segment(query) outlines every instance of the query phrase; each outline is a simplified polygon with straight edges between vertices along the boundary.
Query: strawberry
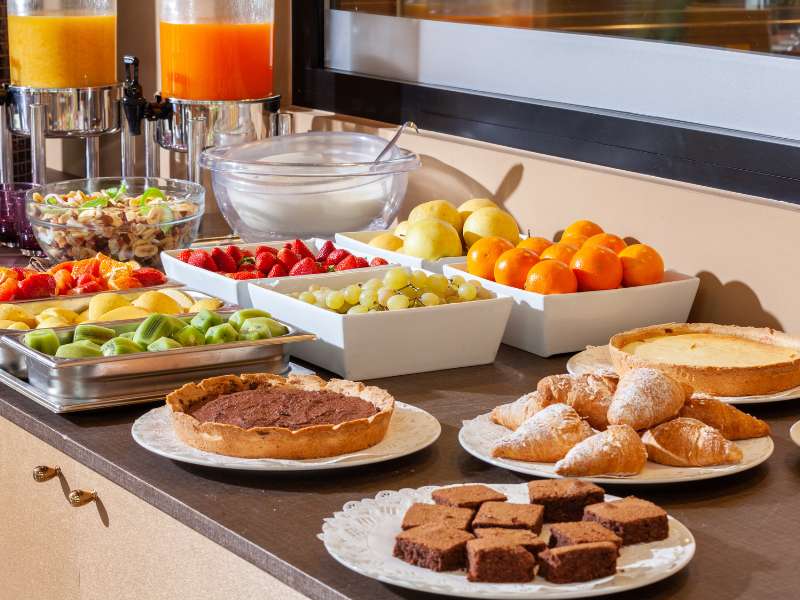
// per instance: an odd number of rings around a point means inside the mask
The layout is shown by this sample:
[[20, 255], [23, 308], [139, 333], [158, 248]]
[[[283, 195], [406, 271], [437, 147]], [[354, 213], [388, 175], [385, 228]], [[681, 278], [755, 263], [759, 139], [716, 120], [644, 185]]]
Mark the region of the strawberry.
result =
[[16, 297], [19, 299], [28, 299], [48, 297], [54, 294], [56, 289], [56, 283], [55, 279], [52, 275], [41, 273], [42, 274], [31, 275], [24, 280], [19, 282]]
[[232, 245], [225, 248], [225, 252], [228, 256], [234, 260], [235, 264], [239, 265], [239, 263], [243, 257], [243, 255], [241, 250], [238, 246]]
[[78, 286], [72, 289], [71, 294], [77, 295], [95, 293], [102, 291], [103, 289], [98, 281], [92, 281], [82, 286]]
[[218, 270], [225, 273], [232, 273], [237, 271], [237, 262], [229, 255], [225, 251], [218, 247], [215, 247], [211, 253], [211, 257], [216, 265]]
[[192, 254], [187, 262], [191, 265], [207, 270], [213, 271], [217, 272], [217, 268], [216, 264], [208, 253], [204, 250], [195, 250]]
[[147, 267], [143, 267], [136, 270], [131, 273], [132, 277], [139, 281], [143, 287], [146, 287], [160, 285], [166, 282], [166, 275], [157, 269]]
[[296, 263], [289, 272], [289, 276], [304, 275], [308, 275], [321, 273], [322, 271], [315, 261], [313, 257], [305, 257]]
[[316, 257], [316, 262], [324, 263], [328, 256], [336, 249], [333, 243], [328, 239], [323, 245]]
[[178, 259], [183, 262], [187, 263], [192, 253], [192, 249], [183, 249], [177, 256]]
[[358, 268], [357, 263], [356, 257], [352, 255], [348, 255], [347, 257], [337, 263], [334, 268], [335, 271], [344, 271], [356, 268]]
[[283, 277], [288, 275], [288, 272], [285, 266], [281, 262], [277, 262], [272, 268], [269, 272], [267, 276], [271, 278], [276, 277]]
[[355, 257], [356, 261], [356, 268], [365, 268], [369, 266], [368, 262], [365, 258], [356, 256], [358, 257]]
[[17, 279], [9, 278], [4, 281], [0, 286], [0, 301], [6, 301], [13, 300], [17, 292]]
[[93, 283], [97, 282], [97, 278], [89, 273], [84, 273], [77, 278], [76, 283], [77, 286], [84, 286]]
[[375, 267], [378, 266], [383, 266], [388, 264], [388, 261], [381, 257], [375, 257], [369, 262], [369, 266]]
[[343, 260], [352, 254], [348, 251], [343, 249], [335, 249], [328, 255], [324, 261], [324, 265], [327, 266], [336, 265]]
[[261, 274], [257, 272], [246, 272], [241, 271], [233, 273], [226, 273], [225, 276], [235, 280], [244, 280], [257, 279], [261, 277]]
[[240, 249], [243, 258], [254, 258], [254, 256], [253, 252], [247, 249]]
[[301, 258], [290, 249], [288, 248], [282, 248], [277, 254], [277, 260], [285, 267], [287, 271], [293, 267]]
[[271, 254], [276, 255], [278, 251], [276, 248], [269, 246], [257, 246], [255, 253], [256, 258], [261, 254], [266, 252]]
[[268, 252], [262, 252], [256, 256], [255, 262], [255, 266], [257, 270], [268, 273], [271, 268], [277, 261], [276, 256]]
[[306, 258], [310, 258], [314, 259], [314, 256], [304, 242], [299, 239], [295, 239], [292, 243], [291, 248], [301, 259]]

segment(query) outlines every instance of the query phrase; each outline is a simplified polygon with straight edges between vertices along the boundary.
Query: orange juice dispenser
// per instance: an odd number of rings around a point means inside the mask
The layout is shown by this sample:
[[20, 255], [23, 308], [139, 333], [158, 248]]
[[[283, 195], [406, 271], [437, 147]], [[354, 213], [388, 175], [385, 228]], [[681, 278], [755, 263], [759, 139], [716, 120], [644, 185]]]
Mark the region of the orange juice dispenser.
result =
[[31, 137], [33, 173], [34, 183], [45, 183], [45, 137], [74, 137], [86, 139], [86, 177], [96, 177], [99, 173], [99, 136], [116, 132], [120, 127], [119, 101], [122, 93], [116, 77], [116, 0], [9, 0], [7, 5], [10, 71], [10, 84], [3, 89], [2, 98], [6, 109], [0, 124], [4, 166], [11, 147], [6, 143], [9, 131]]
[[162, 0], [159, 18], [159, 56], [161, 89], [155, 103], [142, 103], [136, 70], [139, 62], [133, 57], [126, 57], [127, 74], [123, 102], [132, 132], [145, 135], [146, 173], [156, 176], [157, 165], [153, 140], [164, 149], [190, 154], [187, 159], [188, 178], [199, 182], [199, 154], [205, 147], [246, 143], [277, 133], [280, 97], [273, 93], [273, 28], [274, 0]]

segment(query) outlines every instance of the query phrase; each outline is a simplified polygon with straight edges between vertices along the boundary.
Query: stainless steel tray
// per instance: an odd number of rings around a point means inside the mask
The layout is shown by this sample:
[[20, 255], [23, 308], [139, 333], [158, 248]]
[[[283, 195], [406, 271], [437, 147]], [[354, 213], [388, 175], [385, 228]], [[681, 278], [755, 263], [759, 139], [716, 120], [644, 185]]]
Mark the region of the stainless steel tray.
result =
[[[216, 375], [256, 372], [275, 372], [285, 370], [289, 360], [286, 344], [317, 339], [313, 335], [302, 333], [288, 325], [289, 333], [285, 336], [263, 340], [234, 342], [227, 344], [187, 347], [154, 353], [147, 352], [117, 356], [82, 359], [64, 359], [52, 357], [28, 348], [22, 340], [26, 332], [16, 332], [2, 337], [2, 344], [25, 357], [28, 384], [45, 396], [56, 399], [62, 406], [80, 402], [104, 402], [120, 397], [155, 397], [167, 393], [188, 382]], [[112, 327], [131, 327], [143, 321], [142, 320], [120, 321], [108, 325]], [[57, 332], [72, 331], [74, 327], [58, 328]], [[233, 314], [231, 310], [217, 312], [224, 315]]]

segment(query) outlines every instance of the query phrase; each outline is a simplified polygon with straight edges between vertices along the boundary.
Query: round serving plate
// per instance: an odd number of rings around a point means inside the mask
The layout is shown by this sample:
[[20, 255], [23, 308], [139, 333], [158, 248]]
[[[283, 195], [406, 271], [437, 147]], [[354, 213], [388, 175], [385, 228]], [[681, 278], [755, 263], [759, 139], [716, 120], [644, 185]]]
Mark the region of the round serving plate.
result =
[[[392, 556], [395, 537], [400, 532], [403, 514], [415, 502], [431, 503], [431, 492], [438, 486], [428, 486], [422, 488], [380, 492], [376, 497], [345, 504], [342, 511], [325, 520], [319, 537], [332, 557], [346, 567], [362, 575], [390, 584], [413, 590], [465, 598], [526, 599], [560, 599], [593, 597], [621, 592], [649, 585], [676, 573], [690, 562], [695, 552], [695, 541], [690, 531], [676, 519], [669, 517], [669, 535], [667, 539], [654, 543], [625, 546], [621, 549], [616, 575], [577, 584], [553, 584], [540, 577], [529, 583], [490, 583], [468, 582], [464, 571], [436, 572], [409, 564]], [[486, 484], [506, 495], [510, 502], [529, 503], [527, 485], [523, 484]], [[544, 525], [542, 535], [546, 540], [549, 535], [549, 525]], [[606, 495], [607, 502], [618, 497]]]
[[358, 452], [328, 458], [297, 460], [271, 459], [251, 459], [226, 456], [203, 451], [189, 446], [180, 440], [173, 429], [169, 407], [163, 406], [153, 409], [135, 421], [132, 428], [132, 436], [139, 445], [156, 454], [180, 462], [209, 467], [238, 470], [263, 471], [308, 471], [347, 468], [386, 461], [405, 456], [430, 446], [437, 440], [441, 432], [441, 427], [437, 419], [422, 409], [396, 401], [394, 411], [386, 436], [379, 444]]
[[[617, 375], [612, 365], [607, 346], [589, 346], [587, 349], [570, 357], [566, 365], [568, 373], [575, 375], [588, 374], [616, 377]], [[710, 394], [698, 393], [694, 397], [716, 399], [731, 404], [754, 404], [790, 400], [800, 398], [800, 386], [772, 394], [749, 396], [716, 396]]]
[[790, 429], [790, 437], [796, 445], [800, 446], [800, 420], [799, 422], [794, 423]]
[[[581, 477], [581, 479], [601, 484], [622, 485], [681, 483], [726, 476], [753, 468], [767, 460], [774, 451], [774, 443], [770, 436], [760, 438], [736, 441], [743, 453], [743, 460], [740, 464], [709, 467], [674, 467], [648, 462], [640, 474], [626, 477], [600, 476]], [[484, 414], [474, 419], [464, 422], [459, 433], [459, 441], [464, 449], [473, 456], [487, 463], [519, 473], [545, 478], [561, 478], [554, 471], [555, 463], [528, 462], [524, 461], [493, 457], [490, 452], [497, 440], [509, 434], [510, 430], [491, 421], [489, 414]]]

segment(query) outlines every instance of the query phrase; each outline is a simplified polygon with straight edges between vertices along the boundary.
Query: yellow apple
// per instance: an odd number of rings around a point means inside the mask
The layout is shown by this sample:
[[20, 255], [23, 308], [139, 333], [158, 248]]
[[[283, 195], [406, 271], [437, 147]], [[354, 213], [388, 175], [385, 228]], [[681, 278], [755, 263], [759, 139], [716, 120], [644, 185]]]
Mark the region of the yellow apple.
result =
[[437, 260], [443, 257], [454, 257], [463, 255], [463, 249], [459, 234], [451, 224], [442, 220], [433, 218], [427, 218], [410, 223], [403, 245], [403, 252], [407, 255], [429, 260]]
[[462, 227], [463, 229], [463, 224], [466, 220], [473, 212], [482, 208], [492, 207], [499, 208], [497, 204], [491, 200], [486, 198], [473, 198], [461, 204], [457, 209], [462, 219]]
[[486, 207], [475, 211], [465, 220], [463, 231], [464, 239], [468, 248], [478, 240], [485, 237], [502, 237], [516, 246], [520, 242], [519, 228], [513, 217], [508, 213], [496, 207]]
[[410, 213], [408, 219], [409, 225], [423, 219], [434, 218], [442, 220], [453, 226], [458, 232], [461, 229], [462, 221], [457, 209], [453, 204], [446, 200], [434, 200], [416, 206]]

